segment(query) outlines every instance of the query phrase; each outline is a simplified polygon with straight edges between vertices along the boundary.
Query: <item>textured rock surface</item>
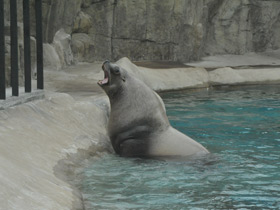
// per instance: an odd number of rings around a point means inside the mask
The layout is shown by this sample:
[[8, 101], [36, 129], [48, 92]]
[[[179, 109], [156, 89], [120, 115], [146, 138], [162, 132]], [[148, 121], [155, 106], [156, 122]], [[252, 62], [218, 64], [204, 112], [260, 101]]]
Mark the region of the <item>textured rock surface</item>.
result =
[[60, 58], [53, 45], [49, 44], [44, 44], [43, 47], [44, 61], [43, 59], [44, 65], [45, 67], [50, 69], [57, 70], [61, 69], [62, 68], [62, 64]]
[[84, 33], [74, 33], [72, 36], [72, 50], [75, 57], [78, 61], [86, 61], [91, 62], [95, 61], [94, 57], [95, 51], [94, 45], [92, 41], [92, 39], [88, 34]]
[[62, 66], [74, 64], [74, 60], [71, 48], [71, 37], [69, 34], [65, 33], [64, 29], [59, 29], [61, 30], [57, 31], [55, 35], [53, 40], [53, 44], [62, 62]]
[[[115, 60], [125, 56], [132, 60], [164, 60], [183, 61], [198, 60], [203, 56], [221, 54], [242, 54], [250, 52], [261, 52], [280, 48], [280, 1], [270, 0], [154, 0], [43, 0], [43, 30], [45, 42], [52, 43], [56, 32], [63, 28], [72, 38], [71, 47], [76, 61], [102, 61], [106, 59]], [[30, 0], [32, 37], [35, 36], [34, 0]], [[18, 21], [22, 23], [22, 0], [18, 0]], [[5, 19], [9, 21], [9, 1], [5, 0]], [[66, 56], [60, 56], [62, 67]], [[71, 59], [66, 60], [67, 64], [72, 63]], [[59, 51], [57, 45], [55, 50]]]
[[206, 53], [211, 54], [221, 53], [242, 54], [249, 51], [259, 52], [268, 49], [275, 49], [279, 48], [279, 31], [280, 17], [280, 1], [266, 0], [259, 0], [255, 1], [251, 0], [244, 0], [232, 1], [226, 0], [224, 1], [218, 1], [212, 6], [213, 10], [209, 12], [210, 17], [208, 21], [209, 30], [206, 48]]
[[73, 22], [81, 8], [81, 4], [82, 0], [58, 0], [60, 1], [54, 0], [43, 0], [43, 5], [42, 3], [43, 11], [43, 24], [44, 40], [50, 43], [53, 41], [53, 38], [55, 34], [59, 29], [64, 28], [65, 32], [67, 33], [71, 33], [72, 31], [73, 26]]
[[130, 59], [137, 60], [185, 60], [196, 59], [201, 49], [203, 37], [203, 29], [202, 24], [206, 21], [203, 15], [203, 1], [162, 1], [154, 0], [148, 1], [144, 0], [134, 1], [123, 0], [117, 1], [110, 0], [108, 1], [94, 1], [83, 6], [82, 10], [91, 16], [93, 25], [89, 32], [95, 47], [95, 53], [93, 56], [98, 60], [109, 58], [115, 60], [127, 55]]
[[[270, 0], [167, 0], [136, 0], [87, 0], [79, 1], [69, 0], [69, 4], [78, 8], [72, 10], [72, 16], [68, 17], [68, 12], [64, 14], [67, 10], [56, 9], [61, 3], [55, 3], [55, 1], [50, 1], [49, 7], [61, 14], [57, 14], [46, 19], [46, 24], [50, 28], [58, 30], [58, 26], [65, 27], [67, 32], [72, 34], [73, 37], [76, 32], [81, 32], [85, 33], [89, 36], [90, 44], [86, 44], [93, 46], [89, 57], [94, 60], [103, 60], [107, 58], [114, 60], [126, 56], [133, 60], [178, 60], [182, 61], [197, 60], [202, 56], [206, 55], [223, 54], [242, 54], [248, 52], [260, 52], [269, 49], [278, 49], [280, 46], [280, 1]], [[49, 40], [54, 33], [49, 31], [47, 40]], [[81, 61], [79, 49], [75, 56]], [[63, 17], [56, 22], [56, 17]], [[70, 27], [71, 20], [73, 24]]]
[[43, 48], [44, 58], [44, 66], [47, 68], [52, 69], [59, 70], [64, 67], [74, 64], [74, 58], [72, 52], [71, 45], [71, 41], [72, 43], [71, 37], [69, 34], [65, 33], [64, 29], [61, 29], [55, 34], [54, 39], [52, 44], [44, 44]]
[[74, 21], [73, 26], [73, 30], [72, 28], [73, 33], [88, 33], [88, 32], [91, 27], [91, 18], [90, 16], [86, 14], [81, 11], [80, 11]]

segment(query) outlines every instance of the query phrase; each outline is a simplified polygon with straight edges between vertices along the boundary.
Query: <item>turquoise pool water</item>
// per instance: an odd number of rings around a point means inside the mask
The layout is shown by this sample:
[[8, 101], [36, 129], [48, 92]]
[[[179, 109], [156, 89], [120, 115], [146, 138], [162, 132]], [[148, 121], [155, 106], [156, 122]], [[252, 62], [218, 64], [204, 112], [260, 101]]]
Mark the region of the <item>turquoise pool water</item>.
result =
[[280, 209], [280, 86], [271, 86], [269, 87], [244, 87], [236, 89], [216, 90], [193, 92], [164, 93], [162, 96], [165, 102], [168, 116], [172, 125], [176, 128], [204, 145], [212, 153], [206, 157], [185, 161], [169, 161], [127, 158], [123, 158], [108, 154], [94, 160], [83, 172], [84, 177], [79, 186], [83, 194], [86, 209], [231, 209]]

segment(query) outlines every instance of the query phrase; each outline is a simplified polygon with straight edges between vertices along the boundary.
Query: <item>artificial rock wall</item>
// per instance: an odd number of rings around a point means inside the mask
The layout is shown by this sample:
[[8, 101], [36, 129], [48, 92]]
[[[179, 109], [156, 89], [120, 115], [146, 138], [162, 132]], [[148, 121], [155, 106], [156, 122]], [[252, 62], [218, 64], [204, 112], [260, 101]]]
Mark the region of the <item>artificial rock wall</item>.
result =
[[[280, 1], [276, 0], [58, 0], [43, 0], [43, 8], [44, 62], [45, 66], [54, 69], [60, 69], [66, 66], [71, 65], [79, 61], [86, 62], [101, 61], [108, 59], [115, 61], [122, 57], [127, 57], [132, 60], [166, 60], [187, 62], [193, 60], [199, 60], [202, 56], [218, 54], [243, 54], [249, 52], [260, 52], [272, 49], [280, 49]], [[19, 62], [19, 81], [23, 83], [23, 53], [22, 0], [18, 0]], [[5, 0], [5, 24], [7, 84], [9, 86], [10, 68], [9, 7], [9, 0]], [[30, 0], [31, 22], [32, 66], [34, 72], [36, 72], [35, 57], [35, 46], [36, 42], [34, 0]]]
[[45, 41], [51, 43], [54, 35], [61, 27], [72, 36], [71, 46], [75, 57], [78, 61], [91, 61], [108, 59], [115, 60], [125, 56], [133, 60], [168, 60], [181, 61], [198, 60], [202, 55], [224, 54], [241, 54], [252, 51], [256, 52], [280, 48], [280, 1], [270, 0], [147, 0], [44, 0]]

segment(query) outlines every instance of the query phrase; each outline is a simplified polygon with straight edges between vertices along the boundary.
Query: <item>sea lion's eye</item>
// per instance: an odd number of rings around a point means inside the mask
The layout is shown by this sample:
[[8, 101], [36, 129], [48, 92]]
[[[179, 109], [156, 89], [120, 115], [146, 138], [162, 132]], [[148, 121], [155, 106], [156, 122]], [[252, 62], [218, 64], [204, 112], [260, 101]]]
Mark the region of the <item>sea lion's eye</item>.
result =
[[118, 67], [117, 66], [114, 70], [115, 75], [116, 74], [120, 74], [120, 68]]

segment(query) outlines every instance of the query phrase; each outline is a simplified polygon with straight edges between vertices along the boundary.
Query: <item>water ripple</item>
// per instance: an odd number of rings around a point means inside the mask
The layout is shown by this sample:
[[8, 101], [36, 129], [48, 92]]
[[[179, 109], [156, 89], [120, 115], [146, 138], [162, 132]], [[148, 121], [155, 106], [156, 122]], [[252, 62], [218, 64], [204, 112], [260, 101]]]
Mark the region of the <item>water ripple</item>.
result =
[[87, 210], [88, 209], [201, 209], [280, 209], [280, 126], [280, 94], [279, 86], [259, 89], [248, 88], [240, 90], [228, 91], [218, 91], [187, 93], [181, 92], [163, 95], [170, 121], [173, 126], [200, 142], [213, 153], [203, 158], [184, 162], [154, 160], [132, 159], [123, 158], [110, 154], [106, 155], [96, 160], [83, 171], [84, 178], [78, 187], [81, 189]]

